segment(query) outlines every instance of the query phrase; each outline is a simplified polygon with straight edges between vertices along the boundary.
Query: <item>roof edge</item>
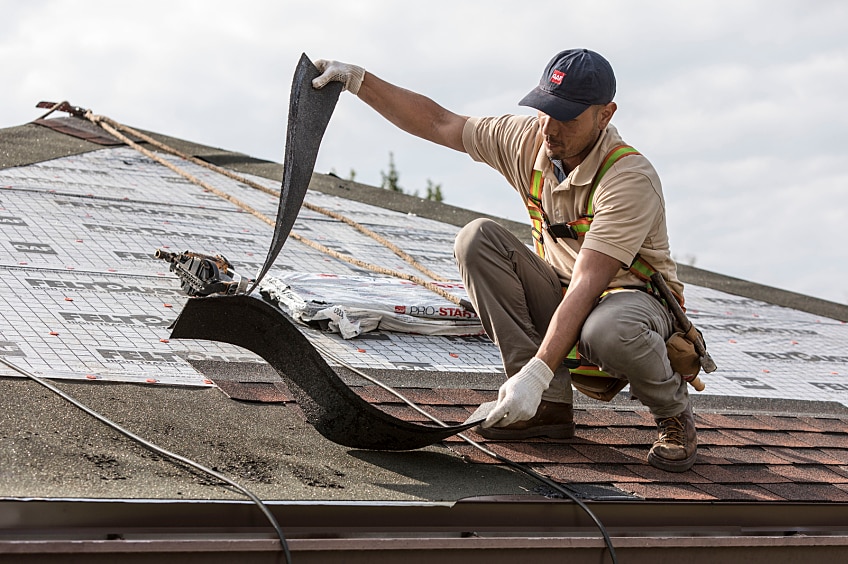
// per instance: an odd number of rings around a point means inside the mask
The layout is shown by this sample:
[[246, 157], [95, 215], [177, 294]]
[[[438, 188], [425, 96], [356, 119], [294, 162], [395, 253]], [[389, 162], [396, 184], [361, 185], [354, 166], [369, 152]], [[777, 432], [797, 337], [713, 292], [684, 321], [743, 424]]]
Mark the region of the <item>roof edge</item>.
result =
[[686, 265], [678, 265], [678, 273], [684, 283], [710, 288], [731, 294], [798, 310], [838, 320], [844, 322], [848, 322], [848, 306], [834, 302], [729, 276]]

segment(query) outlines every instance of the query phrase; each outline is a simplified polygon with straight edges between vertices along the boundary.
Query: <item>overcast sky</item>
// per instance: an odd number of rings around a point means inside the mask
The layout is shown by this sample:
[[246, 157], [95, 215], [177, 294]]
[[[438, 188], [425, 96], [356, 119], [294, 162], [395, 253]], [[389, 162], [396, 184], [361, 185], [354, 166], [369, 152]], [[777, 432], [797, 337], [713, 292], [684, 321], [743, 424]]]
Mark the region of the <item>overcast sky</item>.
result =
[[[633, 1], [429, 0], [422, 2], [351, 0], [297, 2], [262, 0], [219, 1], [147, 0], [143, 2], [0, 0], [0, 64], [3, 72], [0, 127], [19, 125], [39, 117], [38, 100], [66, 100], [127, 124], [276, 161], [283, 160], [290, 83], [300, 53], [358, 64], [383, 78], [429, 96], [451, 110], [467, 115], [530, 113], [516, 102], [536, 84], [550, 56], [565, 48], [586, 47], [602, 53], [613, 64], [618, 81], [616, 125], [624, 138], [654, 162], [664, 184], [673, 254], [679, 261], [720, 273], [848, 304], [848, 172], [846, 96], [848, 79], [848, 1]], [[463, 154], [429, 144], [398, 131], [347, 92], [341, 98], [322, 145], [315, 171], [348, 176], [353, 169], [359, 182], [379, 185], [392, 151], [404, 190], [425, 192], [428, 179], [441, 185], [446, 203], [518, 220], [526, 218], [519, 197], [497, 174]]]

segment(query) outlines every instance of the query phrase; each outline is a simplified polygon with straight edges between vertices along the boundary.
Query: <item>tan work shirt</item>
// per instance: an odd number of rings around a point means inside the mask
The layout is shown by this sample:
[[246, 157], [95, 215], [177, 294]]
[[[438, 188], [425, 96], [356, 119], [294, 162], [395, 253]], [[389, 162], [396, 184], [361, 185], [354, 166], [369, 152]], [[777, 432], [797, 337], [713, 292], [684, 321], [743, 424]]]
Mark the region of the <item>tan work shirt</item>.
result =
[[[663, 274], [672, 289], [682, 296], [684, 287], [677, 277], [677, 267], [670, 254], [665, 213], [665, 204], [659, 177], [647, 158], [641, 155], [630, 155], [619, 160], [604, 176], [594, 195], [594, 217], [589, 233], [577, 240], [560, 237], [555, 241], [548, 233], [544, 233], [545, 258], [553, 266], [565, 284], [571, 279], [577, 255], [583, 247], [603, 253], [620, 261], [623, 267], [611, 282], [610, 287], [645, 286], [628, 268], [637, 253]], [[508, 115], [494, 118], [470, 118], [463, 129], [463, 142], [465, 149], [474, 160], [486, 163], [501, 173], [520, 194], [526, 205], [533, 169], [543, 172], [542, 205], [551, 223], [565, 223], [579, 219], [585, 208], [592, 181], [605, 156], [614, 147], [624, 144], [615, 127], [608, 125], [589, 154], [580, 165], [570, 172], [564, 182], [559, 182], [544, 149], [537, 117]]]

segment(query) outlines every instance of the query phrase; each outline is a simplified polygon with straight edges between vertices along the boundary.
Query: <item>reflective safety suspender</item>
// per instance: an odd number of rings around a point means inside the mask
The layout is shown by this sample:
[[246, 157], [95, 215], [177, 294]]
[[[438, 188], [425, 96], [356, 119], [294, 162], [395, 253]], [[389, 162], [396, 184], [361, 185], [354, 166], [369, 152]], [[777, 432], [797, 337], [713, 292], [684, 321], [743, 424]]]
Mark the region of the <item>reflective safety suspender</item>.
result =
[[[572, 235], [576, 240], [588, 233], [594, 217], [594, 194], [603, 177], [610, 168], [623, 157], [641, 154], [629, 145], [621, 145], [612, 149], [605, 157], [594, 177], [587, 199], [584, 212], [580, 218], [567, 224]], [[535, 169], [532, 174], [527, 207], [531, 222], [531, 229], [536, 253], [544, 260], [545, 254], [543, 232], [550, 224], [542, 205], [543, 176], [541, 171]], [[613, 378], [597, 366], [582, 360], [576, 344], [563, 362], [573, 375]], [[651, 283], [651, 276], [657, 272], [650, 264], [637, 254], [628, 270], [647, 284], [646, 288], [649, 293], [656, 295]], [[603, 292], [602, 297], [618, 289], [611, 289]], [[594, 393], [589, 393], [590, 396], [605, 399]], [[580, 386], [576, 385], [580, 389], [586, 393]]]

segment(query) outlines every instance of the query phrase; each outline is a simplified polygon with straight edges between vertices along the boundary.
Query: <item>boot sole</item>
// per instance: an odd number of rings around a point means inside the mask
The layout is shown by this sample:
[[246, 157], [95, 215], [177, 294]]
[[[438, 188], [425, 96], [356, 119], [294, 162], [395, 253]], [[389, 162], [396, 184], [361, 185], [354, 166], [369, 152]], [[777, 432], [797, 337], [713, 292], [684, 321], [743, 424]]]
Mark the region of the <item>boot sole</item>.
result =
[[693, 466], [697, 456], [697, 451], [689, 457], [683, 460], [677, 461], [670, 461], [655, 455], [650, 451], [647, 458], [648, 463], [656, 468], [670, 472], [674, 472], [678, 473], [688, 471]]
[[524, 429], [508, 429], [493, 427], [485, 428], [479, 427], [474, 430], [483, 437], [490, 440], [519, 440], [538, 437], [544, 437], [556, 439], [572, 439], [575, 435], [575, 423], [569, 424], [543, 425], [531, 427]]

